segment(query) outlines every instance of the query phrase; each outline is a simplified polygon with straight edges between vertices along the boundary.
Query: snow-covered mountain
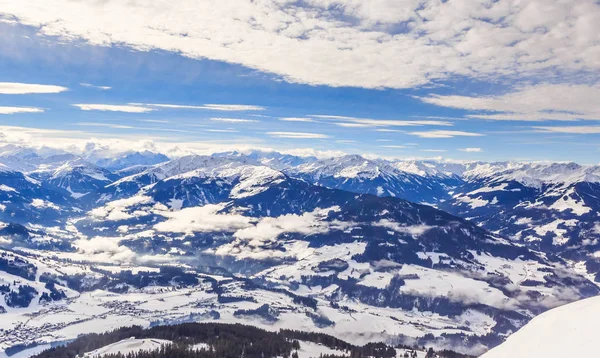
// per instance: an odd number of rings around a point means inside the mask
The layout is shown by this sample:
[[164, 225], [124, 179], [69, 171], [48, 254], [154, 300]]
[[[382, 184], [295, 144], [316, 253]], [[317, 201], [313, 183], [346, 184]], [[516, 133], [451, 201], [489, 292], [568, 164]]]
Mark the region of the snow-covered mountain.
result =
[[[11, 259], [0, 271], [4, 310], [11, 312], [13, 327], [3, 347], [47, 339], [49, 332], [57, 339], [69, 339], [76, 332], [94, 330], [56, 312], [54, 324], [39, 333], [17, 323], [61, 308], [54, 301], [65, 302], [68, 310], [82, 313], [91, 307], [99, 313], [90, 317], [90, 326], [102, 321], [107, 330], [135, 319], [141, 324], [179, 321], [191, 316], [217, 321], [248, 322], [266, 327], [292, 327], [329, 333], [345, 338], [420, 343], [478, 353], [497, 344], [536, 315], [552, 307], [600, 293], [593, 277], [600, 269], [594, 258], [597, 242], [597, 168], [570, 164], [468, 163], [370, 160], [357, 155], [323, 159], [259, 152], [246, 154], [231, 152], [209, 156], [191, 155], [156, 164], [139, 164], [117, 171], [91, 164], [89, 158], [76, 157], [27, 170], [28, 175], [3, 166], [0, 175], [1, 216], [0, 245], [8, 250], [0, 254]], [[16, 267], [30, 267], [33, 273], [15, 278]], [[163, 305], [182, 307], [165, 315]], [[144, 303], [160, 299], [160, 309]], [[114, 264], [126, 265], [131, 271], [116, 270]], [[123, 309], [104, 311], [116, 304]], [[125, 309], [142, 305], [143, 310]], [[541, 240], [527, 239], [540, 234]], [[555, 236], [562, 233], [564, 244]], [[556, 226], [543, 226], [561, 220]]]
[[504, 343], [485, 354], [480, 358], [503, 358], [507, 357], [522, 358], [577, 357], [595, 356], [597, 349], [597, 338], [595, 328], [600, 320], [600, 297], [594, 297], [559, 307], [544, 313], [535, 318], [531, 322], [514, 334]]
[[121, 170], [131, 167], [143, 165], [148, 166], [163, 163], [169, 160], [169, 159], [166, 155], [149, 151], [144, 151], [140, 152], [127, 152], [114, 156], [109, 157], [101, 156], [100, 157], [95, 153], [91, 153], [85, 156], [87, 160], [92, 162], [98, 166], [114, 171]]
[[439, 204], [441, 209], [469, 219], [486, 228], [536, 249], [560, 255], [565, 258], [581, 263], [579, 268], [594, 276], [598, 271], [594, 253], [599, 250], [598, 242], [600, 235], [600, 166], [583, 166], [572, 163], [532, 164], [513, 163], [503, 163], [502, 165], [482, 164], [464, 172], [464, 183], [453, 190], [451, 199]]
[[33, 171], [30, 175], [44, 184], [52, 188], [61, 189], [67, 192], [74, 198], [80, 198], [85, 195], [99, 190], [119, 179], [119, 175], [108, 170], [94, 165], [79, 158], [78, 159], [66, 162], [58, 167], [50, 169], [44, 168]]
[[293, 167], [287, 168], [283, 171], [291, 176], [303, 179], [318, 185], [361, 193], [366, 193], [381, 196], [387, 196], [398, 197], [417, 202], [430, 203], [436, 203], [448, 196], [448, 191], [447, 187], [455, 185], [459, 181], [453, 176], [443, 175], [435, 176], [427, 174], [423, 175], [402, 170], [400, 164], [379, 160], [370, 160], [358, 155], [349, 155], [342, 157], [313, 161]]
[[80, 211], [75, 203], [69, 196], [57, 191], [48, 188], [42, 185], [42, 183], [22, 173], [11, 170], [4, 166], [0, 166], [0, 222], [26, 224], [37, 224], [53, 226], [61, 222], [68, 216]]

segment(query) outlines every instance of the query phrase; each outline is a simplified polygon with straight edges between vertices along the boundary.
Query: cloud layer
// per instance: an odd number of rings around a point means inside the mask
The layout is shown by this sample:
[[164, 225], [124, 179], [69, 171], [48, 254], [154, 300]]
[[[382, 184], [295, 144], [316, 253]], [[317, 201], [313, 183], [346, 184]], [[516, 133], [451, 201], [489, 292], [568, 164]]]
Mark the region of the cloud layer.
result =
[[600, 7], [595, 0], [384, 0], [368, 1], [346, 0], [275, 0], [200, 2], [194, 0], [142, 2], [103, 1], [37, 0], [22, 1], [0, 0], [0, 13], [22, 24], [36, 26], [43, 35], [58, 36], [67, 41], [84, 40], [92, 44], [105, 46], [124, 45], [143, 51], [157, 49], [175, 52], [193, 58], [206, 58], [238, 64], [279, 75], [289, 81], [318, 85], [340, 86], [408, 88], [455, 76], [483, 79], [519, 78], [525, 76], [551, 77], [558, 74], [592, 73], [600, 68]]

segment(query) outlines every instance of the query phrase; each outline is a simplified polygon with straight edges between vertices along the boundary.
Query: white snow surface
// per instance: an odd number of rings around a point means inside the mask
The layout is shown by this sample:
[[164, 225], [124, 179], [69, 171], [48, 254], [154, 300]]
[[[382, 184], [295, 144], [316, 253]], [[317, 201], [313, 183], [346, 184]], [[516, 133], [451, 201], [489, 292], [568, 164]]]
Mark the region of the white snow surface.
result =
[[84, 354], [83, 358], [99, 358], [107, 355], [120, 353], [124, 355], [131, 353], [142, 351], [152, 351], [157, 349], [164, 345], [172, 344], [172, 341], [156, 339], [140, 339], [130, 338], [114, 343]]
[[481, 358], [549, 358], [572, 357], [596, 357], [598, 348], [597, 328], [600, 321], [600, 297], [593, 297], [556, 308], [539, 315], [518, 331], [509, 337], [506, 342], [484, 354]]

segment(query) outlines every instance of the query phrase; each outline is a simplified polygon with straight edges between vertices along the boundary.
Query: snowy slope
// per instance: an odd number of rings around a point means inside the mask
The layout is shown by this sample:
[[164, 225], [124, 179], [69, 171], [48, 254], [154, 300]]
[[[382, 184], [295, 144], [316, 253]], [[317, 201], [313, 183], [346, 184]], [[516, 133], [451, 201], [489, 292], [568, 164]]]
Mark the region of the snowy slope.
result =
[[120, 176], [110, 171], [87, 162], [79, 158], [79, 159], [68, 161], [56, 168], [40, 168], [31, 173], [31, 176], [39, 180], [44, 184], [50, 187], [63, 190], [67, 192], [74, 198], [80, 198], [85, 195], [100, 189], [112, 183], [120, 178]]
[[415, 172], [405, 171], [399, 163], [391, 163], [384, 160], [370, 160], [358, 155], [348, 155], [346, 156], [319, 160], [284, 169], [285, 173], [293, 177], [299, 178], [318, 185], [360, 193], [366, 193], [381, 196], [387, 196], [398, 197], [421, 203], [436, 203], [443, 200], [448, 196], [446, 186], [455, 184], [457, 178], [445, 175], [438, 177], [430, 175], [421, 175], [421, 170], [415, 170]]
[[593, 297], [556, 308], [542, 314], [508, 338], [506, 342], [485, 354], [480, 358], [550, 358], [573, 357], [598, 357], [598, 345], [597, 328], [600, 321], [600, 297]]
[[153, 351], [160, 348], [162, 346], [172, 344], [172, 342], [167, 340], [153, 339], [139, 339], [132, 338], [124, 340], [106, 346], [84, 354], [83, 358], [100, 358], [110, 354], [120, 354], [124, 355], [141, 351]]

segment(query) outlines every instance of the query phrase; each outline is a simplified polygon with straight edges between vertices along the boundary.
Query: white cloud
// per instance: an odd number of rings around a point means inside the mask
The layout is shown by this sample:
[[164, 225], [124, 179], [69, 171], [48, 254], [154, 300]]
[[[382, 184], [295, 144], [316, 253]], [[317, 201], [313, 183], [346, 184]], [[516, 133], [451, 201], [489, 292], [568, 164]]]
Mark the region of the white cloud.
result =
[[401, 233], [406, 233], [415, 236], [421, 235], [432, 228], [431, 226], [421, 225], [408, 226], [404, 226], [396, 222], [386, 219], [382, 219], [372, 225], [388, 228], [388, 229]]
[[44, 35], [58, 36], [64, 41], [84, 40], [97, 46], [125, 45], [137, 50], [148, 51], [157, 49], [179, 53], [190, 58], [224, 61], [280, 75], [288, 81], [315, 85], [406, 88], [426, 84], [434, 80], [460, 76], [484, 79], [517, 78], [527, 75], [550, 76], [558, 69], [567, 74], [583, 71], [593, 73], [600, 68], [600, 8], [595, 0], [451, 0], [385, 0], [369, 1], [347, 0], [311, 0], [300, 3], [287, 0], [269, 0], [249, 1], [225, 0], [214, 3], [191, 0], [181, 0], [177, 2], [86, 1], [58, 0], [32, 0], [26, 1], [0, 0], [1, 12], [22, 24], [31, 25]]
[[228, 129], [208, 129], [205, 131], [209, 132], [222, 133], [238, 133], [239, 131]]
[[28, 113], [40, 113], [44, 112], [44, 110], [40, 108], [30, 107], [16, 107], [4, 106], [0, 106], [0, 114], [5, 114]]
[[128, 129], [142, 131], [140, 130], [149, 131], [175, 132], [178, 133], [189, 133], [189, 131], [177, 129], [170, 128], [148, 127], [139, 127], [112, 123], [100, 122], [79, 122], [74, 124], [79, 126], [96, 127], [102, 127], [114, 129]]
[[267, 134], [273, 137], [281, 138], [302, 139], [324, 139], [329, 138], [329, 136], [322, 134], [314, 133], [292, 132], [268, 132]]
[[84, 254], [89, 257], [93, 255], [95, 259], [101, 259], [105, 262], [128, 262], [136, 258], [136, 254], [130, 249], [125, 246], [121, 246], [120, 243], [123, 238], [117, 237], [112, 237], [100, 236], [89, 239], [80, 239], [75, 241], [74, 245], [80, 253]]
[[251, 226], [254, 219], [237, 214], [221, 214], [219, 213], [224, 207], [224, 204], [207, 205], [200, 207], [192, 207], [173, 212], [163, 212], [160, 214], [170, 219], [154, 226], [157, 231], [164, 232], [172, 232], [189, 233], [198, 232], [229, 231], [234, 232]]
[[243, 119], [231, 118], [210, 118], [211, 121], [223, 122], [230, 123], [251, 123], [260, 122], [257, 120]]
[[483, 152], [483, 149], [481, 148], [475, 147], [472, 147], [468, 148], [463, 148], [459, 149], [460, 151], [472, 153], [478, 153]]
[[105, 127], [115, 129], [135, 129], [135, 127], [127, 125], [124, 125], [109, 123], [89, 122], [79, 122], [74, 124], [80, 126], [101, 127]]
[[261, 111], [266, 109], [265, 107], [252, 105], [228, 104], [206, 104], [195, 106], [197, 105], [188, 105], [166, 104], [156, 104], [153, 103], [149, 104], [135, 104], [140, 105], [155, 107], [163, 108], [180, 109], [199, 109], [221, 111]]
[[[312, 148], [302, 148], [274, 147], [266, 146], [262, 140], [253, 138], [245, 138], [238, 140], [179, 140], [174, 142], [171, 135], [154, 135], [131, 133], [107, 133], [76, 130], [45, 129], [29, 127], [0, 125], [0, 144], [12, 144], [34, 149], [47, 148], [66, 151], [80, 155], [90, 155], [90, 150], [108, 157], [132, 151], [143, 151], [147, 150], [161, 153], [174, 158], [192, 154], [207, 155], [230, 151], [238, 151], [246, 153], [256, 150], [268, 152], [276, 150], [284, 154], [289, 154], [301, 156], [314, 156], [318, 158], [329, 158], [349, 154], [339, 150], [320, 150]], [[152, 128], [156, 132], [160, 132], [164, 129]]]
[[600, 126], [561, 126], [551, 127], [547, 126], [543, 127], [539, 125], [538, 127], [534, 127], [537, 131], [541, 132], [552, 133], [558, 133], [579, 134], [600, 134]]
[[423, 149], [419, 151], [423, 152], [445, 152], [448, 150], [438, 149]]
[[290, 117], [283, 117], [278, 119], [282, 121], [295, 122], [314, 122], [314, 120], [309, 118]]
[[336, 123], [332, 123], [334, 124], [341, 127], [354, 128], [362, 128], [369, 127], [371, 126], [367, 124], [357, 123], [350, 123], [338, 122]]
[[87, 83], [80, 83], [81, 86], [85, 87], [98, 89], [103, 90], [109, 90], [113, 88], [109, 86], [103, 86], [95, 85]]
[[137, 113], [144, 113], [152, 111], [154, 109], [140, 106], [122, 105], [96, 104], [73, 104], [73, 106], [77, 107], [85, 111], [112, 111], [116, 112]]
[[387, 145], [383, 146], [380, 147], [384, 148], [388, 148], [399, 149], [406, 148], [406, 146], [400, 145]]
[[377, 132], [381, 132], [396, 133], [404, 133], [406, 132], [402, 130], [392, 129], [380, 128], [382, 129], [376, 129]]
[[502, 95], [477, 97], [452, 95], [448, 96], [433, 95], [419, 98], [424, 102], [440, 106], [475, 111], [485, 111], [482, 113], [470, 115], [467, 117], [492, 120], [513, 120], [530, 121], [553, 120], [600, 120], [600, 86], [555, 84], [542, 84], [540, 85], [522, 87], [514, 91]]
[[[229, 232], [233, 234], [234, 241], [220, 246], [215, 250], [209, 250], [218, 255], [234, 255], [238, 257], [249, 257], [262, 258], [276, 256], [283, 253], [274, 252], [264, 245], [272, 246], [280, 234], [287, 233], [299, 233], [305, 235], [320, 233], [325, 233], [333, 229], [340, 230], [356, 225], [354, 222], [324, 221], [330, 211], [340, 209], [336, 207], [325, 209], [319, 209], [299, 215], [291, 214], [274, 217], [255, 218], [233, 213], [225, 213], [221, 212], [227, 204], [215, 204], [183, 209], [178, 211], [161, 211], [157, 213], [168, 218], [168, 220], [155, 225], [154, 229], [160, 232], [172, 232], [190, 235], [196, 232]], [[257, 249], [262, 249], [258, 256], [252, 253]]]
[[53, 85], [31, 84], [22, 83], [6, 82], [0, 82], [0, 94], [25, 94], [48, 93], [58, 93], [63, 92], [68, 90], [68, 88], [60, 86]]
[[339, 126], [352, 127], [394, 127], [398, 126], [402, 127], [409, 126], [422, 126], [426, 125], [447, 126], [453, 126], [452, 122], [433, 120], [398, 120], [378, 119], [360, 118], [343, 116], [327, 115], [311, 115], [311, 117], [328, 120], [345, 121], [343, 122], [336, 122], [332, 123]]
[[433, 130], [431, 131], [411, 132], [407, 134], [418, 136], [422, 138], [450, 138], [458, 136], [474, 137], [479, 136], [483, 136], [483, 134], [474, 133], [470, 132], [459, 131], [441, 130]]

